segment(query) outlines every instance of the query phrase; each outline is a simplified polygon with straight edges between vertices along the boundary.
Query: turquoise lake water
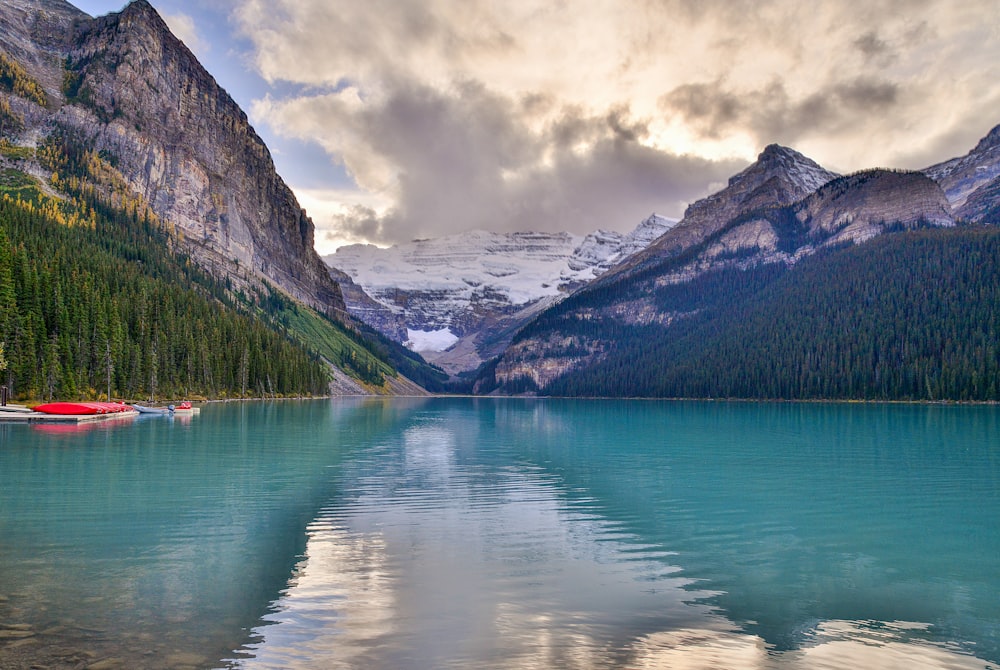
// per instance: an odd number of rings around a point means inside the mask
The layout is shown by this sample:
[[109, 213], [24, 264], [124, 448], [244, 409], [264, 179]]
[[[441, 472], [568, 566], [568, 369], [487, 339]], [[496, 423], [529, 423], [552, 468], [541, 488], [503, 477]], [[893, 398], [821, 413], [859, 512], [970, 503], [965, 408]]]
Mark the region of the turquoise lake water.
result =
[[208, 405], [191, 419], [143, 418], [127, 424], [65, 427], [0, 424], [0, 667], [202, 668], [1000, 668], [1000, 408], [981, 406], [455, 399], [361, 399]]

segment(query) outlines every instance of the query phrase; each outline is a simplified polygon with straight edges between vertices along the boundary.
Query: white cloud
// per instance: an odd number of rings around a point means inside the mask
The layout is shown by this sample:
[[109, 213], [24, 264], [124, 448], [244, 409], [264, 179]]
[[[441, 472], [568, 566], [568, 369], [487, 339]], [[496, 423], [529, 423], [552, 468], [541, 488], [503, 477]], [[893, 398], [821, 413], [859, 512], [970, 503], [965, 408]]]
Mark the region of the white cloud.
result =
[[831, 0], [824, 2], [725, 0], [599, 0], [583, 4], [515, 0], [499, 3], [441, 0], [405, 3], [394, 0], [245, 0], [233, 15], [254, 45], [255, 66], [270, 82], [298, 84], [296, 96], [265, 98], [253, 106], [252, 117], [284, 136], [316, 142], [383, 206], [359, 209], [340, 217], [347, 233], [388, 241], [471, 228], [592, 230], [597, 227], [627, 229], [652, 210], [678, 217], [685, 204], [753, 158], [769, 142], [788, 144], [840, 172], [871, 166], [919, 167], [967, 151], [999, 118], [992, 118], [1000, 97], [1000, 41], [991, 22], [992, 2], [954, 4], [943, 0]]
[[211, 49], [210, 44], [200, 36], [194, 20], [191, 16], [183, 13], [162, 13], [161, 16], [166, 23], [172, 33], [182, 41], [190, 50], [201, 58]]

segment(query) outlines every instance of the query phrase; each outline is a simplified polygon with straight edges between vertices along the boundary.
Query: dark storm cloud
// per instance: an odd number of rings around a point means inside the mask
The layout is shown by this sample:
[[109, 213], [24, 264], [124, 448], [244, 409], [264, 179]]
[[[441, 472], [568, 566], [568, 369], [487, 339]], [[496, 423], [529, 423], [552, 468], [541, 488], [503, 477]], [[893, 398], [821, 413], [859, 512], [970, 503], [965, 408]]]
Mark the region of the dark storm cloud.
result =
[[793, 99], [781, 80], [774, 80], [762, 89], [738, 92], [721, 80], [708, 83], [686, 84], [672, 90], [660, 99], [660, 107], [667, 114], [680, 116], [706, 137], [719, 138], [740, 129], [749, 130], [757, 138], [757, 143], [762, 146], [772, 141], [793, 144], [802, 137], [821, 132], [837, 132], [850, 127], [860, 114], [887, 113], [900, 101], [900, 90], [896, 83], [862, 75], [815, 91], [800, 99]]
[[870, 30], [854, 40], [853, 45], [862, 53], [866, 60], [870, 61], [874, 60], [883, 61], [887, 58], [895, 57], [888, 43], [879, 37], [876, 31]]
[[751, 101], [727, 89], [721, 79], [708, 83], [696, 83], [682, 84], [660, 98], [660, 105], [665, 111], [679, 114], [692, 123], [706, 136], [718, 137], [734, 124], [741, 123], [747, 112], [747, 103]]
[[384, 239], [383, 222], [373, 209], [360, 205], [355, 205], [350, 207], [343, 213], [337, 216], [337, 220], [339, 232], [335, 234], [331, 231], [327, 232], [325, 236], [327, 240], [334, 240], [345, 234], [352, 237], [371, 240]]
[[833, 87], [833, 94], [843, 107], [850, 110], [859, 110], [868, 112], [885, 111], [894, 106], [899, 101], [899, 87], [896, 83], [880, 80], [866, 76], [861, 76], [849, 81], [839, 83]]

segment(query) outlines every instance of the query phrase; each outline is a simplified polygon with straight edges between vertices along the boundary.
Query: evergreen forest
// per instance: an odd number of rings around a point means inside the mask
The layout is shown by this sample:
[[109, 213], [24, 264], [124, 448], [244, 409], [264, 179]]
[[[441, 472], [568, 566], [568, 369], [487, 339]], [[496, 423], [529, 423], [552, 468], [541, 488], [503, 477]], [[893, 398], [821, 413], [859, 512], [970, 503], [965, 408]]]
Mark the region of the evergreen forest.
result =
[[[580, 292], [556, 315], [559, 334], [590, 342], [615, 342], [598, 362], [567, 374], [540, 391], [546, 395], [626, 397], [1000, 401], [1000, 229], [990, 226], [962, 226], [949, 229], [924, 229], [883, 235], [862, 244], [829, 249], [808, 257], [789, 269], [779, 264], [713, 270], [690, 282], [659, 288], [654, 297], [660, 312], [680, 315], [667, 325], [629, 326], [611, 318], [571, 319], [569, 308], [600, 307], [603, 297]], [[553, 323], [530, 324], [518, 337], [525, 337]]]

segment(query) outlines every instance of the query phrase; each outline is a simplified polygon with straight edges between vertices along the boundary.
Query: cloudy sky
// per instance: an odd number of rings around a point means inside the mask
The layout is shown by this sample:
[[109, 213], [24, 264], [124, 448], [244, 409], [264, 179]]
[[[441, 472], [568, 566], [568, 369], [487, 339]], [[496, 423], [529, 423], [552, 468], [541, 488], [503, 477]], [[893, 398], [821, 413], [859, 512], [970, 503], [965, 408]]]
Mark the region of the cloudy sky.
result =
[[[948, 0], [463, 0], [151, 0], [158, 11], [244, 109], [272, 151], [278, 169], [314, 219], [321, 254], [347, 242], [389, 243], [468, 230], [629, 230], [651, 212], [680, 218], [687, 203], [716, 190], [771, 142], [784, 143], [839, 173], [875, 166], [919, 168], [968, 152], [1000, 119], [1000, 1]], [[94, 16], [119, 10], [124, 3], [92, 0], [73, 3]]]

